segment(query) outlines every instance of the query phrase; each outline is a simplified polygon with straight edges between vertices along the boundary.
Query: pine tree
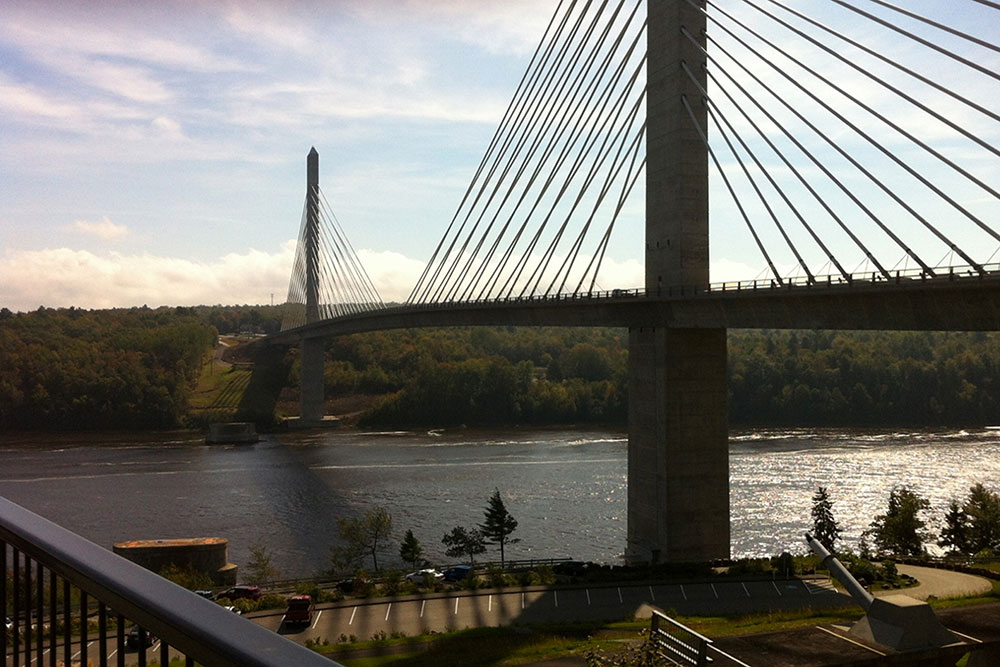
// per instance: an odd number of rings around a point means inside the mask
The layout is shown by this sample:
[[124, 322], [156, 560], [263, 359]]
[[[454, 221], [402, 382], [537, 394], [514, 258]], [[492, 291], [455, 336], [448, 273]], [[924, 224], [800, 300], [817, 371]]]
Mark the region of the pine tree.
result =
[[486, 542], [500, 546], [501, 568], [505, 562], [505, 545], [519, 542], [517, 538], [510, 538], [511, 533], [516, 529], [518, 522], [507, 511], [498, 489], [496, 489], [489, 500], [484, 514], [485, 518], [483, 523], [478, 526]]
[[968, 516], [965, 510], [956, 500], [952, 499], [949, 504], [949, 508], [944, 518], [945, 524], [941, 530], [938, 545], [947, 548], [952, 552], [960, 554], [967, 554], [971, 552], [970, 532], [968, 522]]
[[840, 535], [840, 530], [832, 512], [832, 505], [825, 487], [820, 486], [812, 498], [813, 503], [811, 513], [813, 521], [813, 537], [832, 553], [836, 550], [834, 546]]
[[401, 558], [404, 562], [410, 563], [411, 567], [416, 568], [418, 560], [422, 557], [423, 551], [422, 547], [417, 539], [414, 535], [411, 529], [408, 529], [401, 544], [399, 553]]
[[987, 549], [995, 550], [1000, 549], [1000, 495], [985, 488], [980, 482], [970, 488], [970, 494], [963, 508], [969, 520], [969, 553], [974, 554]]

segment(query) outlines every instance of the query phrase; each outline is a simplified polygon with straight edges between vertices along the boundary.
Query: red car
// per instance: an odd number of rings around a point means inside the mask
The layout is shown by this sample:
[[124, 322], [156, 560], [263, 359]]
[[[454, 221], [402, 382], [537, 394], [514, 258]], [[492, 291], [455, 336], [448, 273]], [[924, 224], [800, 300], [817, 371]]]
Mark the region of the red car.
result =
[[283, 622], [286, 626], [299, 624], [304, 625], [311, 624], [314, 610], [314, 605], [309, 595], [297, 595], [292, 597], [288, 601], [288, 607], [283, 618]]

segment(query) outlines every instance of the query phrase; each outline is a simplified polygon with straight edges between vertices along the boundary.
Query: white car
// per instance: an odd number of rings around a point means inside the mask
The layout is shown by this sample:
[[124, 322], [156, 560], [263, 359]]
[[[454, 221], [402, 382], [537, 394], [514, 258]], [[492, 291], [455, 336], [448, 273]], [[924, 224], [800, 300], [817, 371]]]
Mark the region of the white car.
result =
[[424, 569], [405, 574], [405, 578], [412, 583], [421, 584], [425, 582], [429, 576], [433, 581], [441, 581], [444, 579], [444, 575], [440, 572], [434, 569]]

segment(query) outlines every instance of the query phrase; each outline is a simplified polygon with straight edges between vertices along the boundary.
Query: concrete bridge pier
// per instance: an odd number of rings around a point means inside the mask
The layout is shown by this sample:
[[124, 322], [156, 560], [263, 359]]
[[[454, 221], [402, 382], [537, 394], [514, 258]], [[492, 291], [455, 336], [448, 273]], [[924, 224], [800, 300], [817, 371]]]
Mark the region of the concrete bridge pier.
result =
[[631, 328], [629, 342], [629, 405], [627, 562], [691, 562], [727, 558], [730, 552], [728, 432], [726, 366], [727, 343], [725, 329]]
[[[629, 366], [628, 534], [626, 557], [629, 562], [671, 562], [702, 561], [729, 557], [728, 427], [725, 329], [682, 329], [659, 326], [630, 329]], [[705, 18], [701, 10], [682, 0], [647, 2], [647, 130], [645, 276], [647, 294], [655, 296], [672, 286], [702, 289], [709, 285], [708, 154], [697, 127], [707, 128], [707, 108], [692, 77], [706, 87], [705, 56], [683, 33], [704, 44]], [[703, 9], [705, 0], [695, 0]]]

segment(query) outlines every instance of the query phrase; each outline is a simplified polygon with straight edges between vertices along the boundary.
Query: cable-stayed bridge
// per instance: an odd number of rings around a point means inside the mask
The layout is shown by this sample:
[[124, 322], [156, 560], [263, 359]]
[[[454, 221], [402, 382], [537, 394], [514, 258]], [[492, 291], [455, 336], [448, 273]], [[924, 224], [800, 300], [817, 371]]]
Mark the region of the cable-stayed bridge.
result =
[[[302, 346], [302, 419], [322, 418], [324, 337], [377, 329], [463, 325], [572, 325], [629, 328], [628, 559], [684, 561], [729, 556], [728, 429], [726, 414], [726, 328], [1000, 330], [1000, 118], [995, 109], [1000, 96], [1000, 4], [987, 0], [896, 4], [882, 0], [830, 0], [821, 3], [784, 0], [561, 1], [478, 168], [405, 305], [384, 306], [319, 188], [318, 156], [314, 149], [307, 160], [307, 193], [284, 330], [269, 341]], [[742, 247], [753, 249], [765, 270], [742, 281], [710, 282], [710, 258]], [[617, 285], [607, 258], [630, 250], [645, 259], [642, 285]]]

